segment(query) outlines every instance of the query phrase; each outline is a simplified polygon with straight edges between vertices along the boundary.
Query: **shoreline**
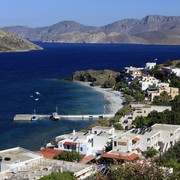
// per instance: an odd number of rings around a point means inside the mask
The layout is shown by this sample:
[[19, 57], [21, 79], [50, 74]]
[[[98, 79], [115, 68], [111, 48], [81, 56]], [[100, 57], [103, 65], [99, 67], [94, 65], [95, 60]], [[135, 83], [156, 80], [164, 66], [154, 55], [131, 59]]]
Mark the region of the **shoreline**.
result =
[[90, 83], [92, 82], [84, 82], [78, 81], [74, 81], [72, 82], [78, 83], [84, 86], [91, 88], [93, 90], [102, 94], [104, 98], [105, 102], [105, 106], [104, 113], [107, 114], [113, 114], [115, 115], [117, 111], [123, 107], [124, 98], [122, 94], [122, 92], [118, 91], [112, 90], [112, 88], [102, 88], [99, 86], [90, 86]]

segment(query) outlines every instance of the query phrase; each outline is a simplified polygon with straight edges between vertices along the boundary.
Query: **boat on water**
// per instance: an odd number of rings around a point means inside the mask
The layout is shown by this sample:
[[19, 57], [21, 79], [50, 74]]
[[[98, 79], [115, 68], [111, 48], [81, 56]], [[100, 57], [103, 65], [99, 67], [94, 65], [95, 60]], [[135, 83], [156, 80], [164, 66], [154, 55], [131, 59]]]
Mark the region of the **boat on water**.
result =
[[57, 112], [56, 112], [52, 113], [52, 115], [50, 116], [50, 120], [51, 119], [55, 121], [60, 120], [60, 117]]
[[54, 120], [55, 121], [60, 120], [60, 116], [58, 114], [58, 108], [56, 106], [56, 112], [52, 113], [52, 116], [51, 114], [50, 119]]
[[31, 118], [31, 121], [36, 121], [40, 118], [36, 115], [36, 110], [34, 108], [34, 113]]
[[34, 115], [31, 117], [31, 121], [35, 121], [38, 120], [38, 116]]

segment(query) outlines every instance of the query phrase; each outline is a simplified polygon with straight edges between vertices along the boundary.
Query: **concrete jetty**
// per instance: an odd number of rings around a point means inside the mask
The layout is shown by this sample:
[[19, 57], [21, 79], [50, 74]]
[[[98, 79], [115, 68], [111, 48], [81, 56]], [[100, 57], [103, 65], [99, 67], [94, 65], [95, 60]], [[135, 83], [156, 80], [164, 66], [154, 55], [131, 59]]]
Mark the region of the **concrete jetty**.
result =
[[[114, 114], [98, 114], [94, 115], [88, 114], [90, 115], [58, 115], [60, 120], [73, 120], [80, 119], [85, 120], [94, 119], [109, 118], [114, 117]], [[13, 119], [13, 121], [18, 122], [30, 122], [32, 121], [32, 117], [34, 116], [33, 114], [16, 114]], [[38, 120], [46, 119], [50, 119], [50, 116], [52, 115], [42, 115], [36, 114], [35, 116], [38, 118]]]

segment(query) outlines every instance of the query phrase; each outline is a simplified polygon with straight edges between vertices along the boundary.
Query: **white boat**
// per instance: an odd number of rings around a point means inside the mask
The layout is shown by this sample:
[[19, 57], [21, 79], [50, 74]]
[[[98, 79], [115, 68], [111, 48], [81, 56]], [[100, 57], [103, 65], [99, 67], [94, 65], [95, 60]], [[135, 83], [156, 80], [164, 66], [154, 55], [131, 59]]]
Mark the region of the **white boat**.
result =
[[60, 120], [60, 116], [58, 114], [58, 108], [56, 106], [56, 112], [52, 113], [52, 116], [51, 114], [50, 119], [54, 120], [55, 121]]
[[40, 93], [38, 92], [34, 92], [38, 95], [40, 95]]
[[38, 116], [34, 115], [31, 117], [31, 121], [35, 121], [38, 120]]
[[31, 120], [31, 121], [35, 121], [39, 119], [39, 118], [36, 114], [36, 110], [34, 108], [34, 115], [32, 115]]

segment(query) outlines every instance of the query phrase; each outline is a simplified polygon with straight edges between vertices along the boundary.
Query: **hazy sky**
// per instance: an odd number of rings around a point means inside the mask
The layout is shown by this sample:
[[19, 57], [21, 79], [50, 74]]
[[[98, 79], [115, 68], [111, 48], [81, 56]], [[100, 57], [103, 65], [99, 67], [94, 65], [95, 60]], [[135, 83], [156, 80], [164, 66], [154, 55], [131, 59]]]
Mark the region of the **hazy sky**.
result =
[[153, 14], [169, 16], [180, 16], [180, 0], [0, 0], [0, 27], [15, 25], [24, 25], [34, 27], [46, 26], [54, 24], [60, 21], [67, 20], [72, 20], [87, 25], [91, 25], [100, 26], [108, 24], [121, 19], [132, 18], [141, 18], [147, 15]]

